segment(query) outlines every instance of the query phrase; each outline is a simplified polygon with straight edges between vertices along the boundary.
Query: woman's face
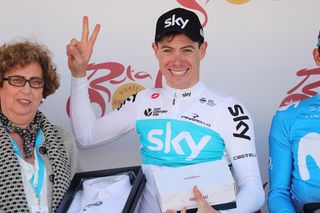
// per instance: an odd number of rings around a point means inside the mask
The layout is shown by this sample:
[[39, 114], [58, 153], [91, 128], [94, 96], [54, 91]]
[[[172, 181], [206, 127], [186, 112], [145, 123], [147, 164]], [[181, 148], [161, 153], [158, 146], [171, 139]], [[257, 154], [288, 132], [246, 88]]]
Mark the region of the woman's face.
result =
[[[0, 93], [1, 109], [4, 115], [8, 117], [8, 119], [20, 127], [24, 128], [30, 123], [31, 123], [37, 111], [43, 96], [43, 88], [32, 88], [28, 82], [23, 86], [21, 87], [10, 85], [8, 80], [4, 80], [3, 85], [0, 89]], [[4, 77], [5, 78], [12, 76], [21, 76], [28, 80], [34, 77], [42, 78], [42, 70], [39, 64], [34, 62], [24, 67], [17, 67], [9, 71], [5, 72]]]

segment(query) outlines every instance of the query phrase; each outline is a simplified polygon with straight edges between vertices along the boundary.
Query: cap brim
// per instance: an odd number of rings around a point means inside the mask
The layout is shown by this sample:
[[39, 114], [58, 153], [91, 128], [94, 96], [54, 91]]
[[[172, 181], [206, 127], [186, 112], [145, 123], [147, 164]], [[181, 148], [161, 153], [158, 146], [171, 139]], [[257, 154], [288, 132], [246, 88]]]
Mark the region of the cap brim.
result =
[[200, 42], [204, 40], [203, 38], [200, 38], [194, 34], [180, 29], [181, 28], [176, 28], [178, 29], [170, 29], [162, 31], [162, 33], [158, 35], [157, 36], [155, 39], [156, 42], [160, 41], [162, 37], [171, 33], [175, 33], [175, 32], [184, 34], [188, 37], [193, 41], [196, 42]]

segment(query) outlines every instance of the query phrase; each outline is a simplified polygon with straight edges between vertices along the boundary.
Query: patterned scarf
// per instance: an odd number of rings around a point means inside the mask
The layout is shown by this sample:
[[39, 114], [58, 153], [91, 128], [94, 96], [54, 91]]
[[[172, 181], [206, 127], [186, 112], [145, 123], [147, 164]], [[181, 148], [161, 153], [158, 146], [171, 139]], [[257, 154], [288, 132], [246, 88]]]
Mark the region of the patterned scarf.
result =
[[38, 111], [35, 116], [35, 117], [31, 123], [24, 129], [17, 126], [12, 122], [1, 112], [0, 113], [0, 120], [8, 132], [13, 132], [19, 134], [21, 138], [22, 136], [23, 142], [23, 146], [24, 154], [25, 158], [29, 158], [32, 157], [32, 149], [34, 148], [35, 144], [36, 135], [37, 131], [40, 127], [40, 116]]
[[[29, 212], [29, 210], [24, 189], [21, 170], [18, 158], [15, 153], [7, 130], [0, 121], [0, 195], [0, 211], [9, 212]], [[71, 171], [69, 155], [68, 155], [63, 141], [55, 125], [51, 124], [43, 114], [38, 110], [37, 115], [39, 116], [40, 128], [43, 133], [45, 140], [42, 146], [46, 148], [47, 152], [46, 154], [52, 169], [52, 173], [48, 173], [48, 176], [52, 175], [53, 178], [52, 183], [53, 185], [50, 197], [52, 197], [51, 202], [51, 212], [56, 212], [56, 211], [70, 184], [71, 180]]]

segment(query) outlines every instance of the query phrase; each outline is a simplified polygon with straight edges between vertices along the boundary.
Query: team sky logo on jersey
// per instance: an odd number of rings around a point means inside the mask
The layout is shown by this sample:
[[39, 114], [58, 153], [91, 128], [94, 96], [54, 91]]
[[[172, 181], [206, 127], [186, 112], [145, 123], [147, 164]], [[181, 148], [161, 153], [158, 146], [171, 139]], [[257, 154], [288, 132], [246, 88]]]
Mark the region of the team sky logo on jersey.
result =
[[228, 107], [228, 109], [230, 113], [233, 117], [233, 120], [236, 124], [236, 131], [238, 132], [233, 133], [234, 138], [235, 137], [251, 140], [250, 136], [248, 135], [247, 134], [249, 130], [249, 125], [245, 122], [249, 120], [249, 118], [248, 116], [244, 114], [244, 112], [243, 108], [239, 105], [235, 105], [232, 107]]
[[137, 94], [138, 93], [134, 94], [131, 96], [130, 96], [122, 102], [122, 104], [116, 109], [119, 110], [123, 107], [121, 106], [123, 106], [128, 102], [134, 103], [137, 95]]
[[182, 97], [191, 97], [191, 92], [186, 92], [182, 94]]
[[199, 115], [195, 113], [191, 113], [193, 114], [190, 116], [182, 115], [181, 117], [182, 119], [186, 119], [186, 120], [198, 123], [204, 125], [208, 127], [211, 127], [211, 124], [203, 121], [199, 119]]
[[165, 114], [169, 111], [167, 110], [163, 110], [159, 107], [160, 108], [155, 108], [153, 109], [149, 108], [145, 109], [144, 114], [144, 115], [148, 117], [153, 116], [159, 116], [161, 114]]
[[238, 160], [247, 158], [251, 158], [256, 157], [256, 154], [254, 153], [248, 153], [244, 154], [241, 154], [233, 157], [233, 160]]
[[213, 101], [215, 100], [207, 99], [204, 97], [203, 97], [199, 99], [200, 103], [207, 104], [209, 106], [214, 106], [217, 104]]
[[[186, 143], [191, 152], [186, 158], [187, 161], [190, 161], [196, 158], [204, 148], [211, 139], [212, 137], [209, 135], [201, 135], [198, 140], [194, 140], [190, 132], [186, 131], [180, 131], [177, 135], [173, 136], [173, 131], [171, 126], [171, 122], [167, 122], [165, 128], [166, 129], [154, 129], [150, 130], [147, 134], [147, 139], [153, 146], [147, 146], [148, 149], [152, 151], [164, 151], [164, 153], [170, 153], [172, 148], [176, 154], [181, 155], [186, 155], [185, 151], [182, 146], [183, 143]], [[164, 141], [160, 138], [164, 138]]]

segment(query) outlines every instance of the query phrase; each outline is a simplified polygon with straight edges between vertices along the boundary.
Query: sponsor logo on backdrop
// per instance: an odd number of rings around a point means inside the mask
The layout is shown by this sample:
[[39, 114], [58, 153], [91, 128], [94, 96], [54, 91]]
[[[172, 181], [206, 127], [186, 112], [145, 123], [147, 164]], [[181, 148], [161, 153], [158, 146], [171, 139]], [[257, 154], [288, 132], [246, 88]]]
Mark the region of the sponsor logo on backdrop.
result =
[[233, 4], [244, 4], [249, 2], [251, 0], [226, 0], [229, 2]]
[[120, 106], [123, 102], [128, 96], [131, 96], [137, 93], [145, 88], [139, 84], [135, 83], [126, 83], [118, 88], [113, 94], [112, 97], [112, 109], [114, 110], [120, 107]]
[[296, 86], [287, 91], [287, 96], [281, 101], [280, 105], [281, 109], [285, 109], [290, 106], [293, 105], [297, 106], [297, 102], [304, 99], [315, 95], [316, 94], [320, 92], [320, 80], [313, 80], [315, 79], [319, 79], [320, 75], [320, 68], [315, 68], [311, 69], [304, 69], [297, 71], [296, 76], [302, 79], [301, 80]]
[[122, 106], [123, 106], [127, 103], [129, 102], [134, 103], [136, 98], [136, 95], [138, 94], [134, 94], [130, 96], [121, 102], [120, 105], [115, 109], [120, 110]]

